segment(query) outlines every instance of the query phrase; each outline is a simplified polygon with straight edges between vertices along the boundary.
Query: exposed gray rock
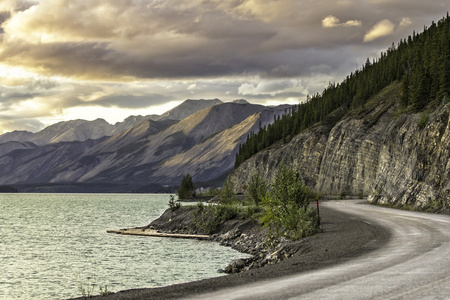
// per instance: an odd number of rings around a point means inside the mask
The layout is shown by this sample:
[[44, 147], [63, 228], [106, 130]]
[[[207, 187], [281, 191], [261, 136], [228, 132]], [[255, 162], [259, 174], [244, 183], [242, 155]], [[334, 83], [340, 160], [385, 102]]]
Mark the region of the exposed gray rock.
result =
[[397, 104], [400, 86], [395, 83], [387, 88], [360, 111], [348, 116], [331, 128], [319, 124], [297, 136], [288, 143], [257, 154], [245, 162], [232, 174], [238, 192], [243, 192], [242, 186], [248, 183], [252, 174], [258, 172], [269, 182], [272, 178], [274, 169], [283, 162], [299, 168], [304, 183], [318, 192], [329, 194], [338, 194], [343, 191], [355, 195], [369, 195], [369, 202], [390, 203], [396, 205], [408, 204], [422, 209], [434, 201], [439, 202], [448, 210], [450, 201], [450, 125], [449, 120], [450, 104], [438, 107], [430, 116], [428, 124], [422, 129], [418, 126], [419, 114], [399, 114]]
[[27, 149], [31, 149], [36, 147], [38, 146], [33, 143], [29, 142], [21, 142], [12, 141], [8, 142], [0, 144], [0, 157], [12, 151], [16, 150]]
[[[233, 169], [235, 156], [239, 146], [246, 138], [249, 131], [259, 131], [259, 124], [263, 126], [273, 122], [275, 116], [284, 113], [284, 109], [272, 108], [246, 103], [222, 103], [211, 105], [218, 101], [204, 101], [199, 107], [208, 104], [207, 108], [200, 110], [180, 121], [168, 119], [160, 121], [146, 120], [133, 127], [101, 140], [88, 140], [84, 143], [74, 142], [54, 143], [14, 153], [4, 153], [5, 157], [0, 157], [0, 183], [64, 183], [70, 182], [101, 183], [105, 182], [130, 183], [140, 186], [151, 184], [166, 185], [177, 185], [185, 173], [190, 173], [196, 182], [209, 181], [224, 177]], [[87, 124], [82, 122], [77, 126], [56, 138], [64, 140], [78, 132], [75, 128], [82, 128]], [[65, 129], [67, 124], [59, 124], [61, 130]], [[56, 132], [56, 126], [47, 130]], [[141, 118], [131, 118], [128, 123]], [[86, 128], [84, 132], [93, 132]]]
[[24, 183], [49, 182], [50, 174], [56, 169], [60, 167], [63, 163], [76, 158], [88, 149], [101, 142], [103, 140], [90, 140], [82, 142], [64, 142], [26, 149], [18, 149], [10, 152], [0, 157], [0, 182], [5, 183]]
[[[44, 144], [72, 141], [85, 141], [89, 139], [98, 139], [105, 136], [110, 136], [114, 127], [103, 119], [97, 119], [92, 121], [79, 120], [59, 123], [48, 127], [39, 133], [38, 136], [42, 134], [42, 138], [38, 140], [40, 145]], [[62, 126], [55, 126], [59, 124]], [[55, 136], [52, 139], [51, 136]], [[45, 132], [45, 136], [43, 135]]]
[[115, 123], [111, 135], [114, 135], [125, 131], [129, 129], [139, 125], [144, 122], [150, 120], [155, 120], [161, 116], [157, 115], [150, 115], [144, 116], [138, 115], [140, 116], [130, 116], [125, 119], [121, 122], [119, 122]]
[[181, 104], [162, 115], [131, 116], [120, 122], [111, 125], [103, 119], [98, 119], [91, 121], [77, 119], [79, 120], [64, 121], [51, 125], [36, 133], [32, 133], [27, 131], [15, 131], [6, 133], [0, 136], [0, 144], [11, 141], [22, 142], [30, 141], [38, 145], [45, 145], [50, 143], [54, 143], [70, 141], [85, 141], [89, 139], [98, 139], [107, 136], [112, 136], [118, 133], [122, 132], [139, 125], [139, 124], [148, 120], [159, 121], [163, 121], [172, 120], [179, 121], [205, 108], [222, 103], [219, 99], [212, 100], [186, 100]]
[[19, 131], [15, 130], [17, 131], [8, 132], [1, 135], [0, 136], [0, 143], [4, 143], [12, 141], [19, 142], [21, 142], [30, 141], [34, 134], [32, 132], [26, 131]]
[[203, 100], [205, 99], [197, 100], [188, 99], [176, 107], [168, 111], [159, 117], [153, 120], [165, 120], [169, 119], [174, 120], [182, 120], [197, 112], [209, 107], [219, 104], [223, 103], [221, 100], [217, 99]]

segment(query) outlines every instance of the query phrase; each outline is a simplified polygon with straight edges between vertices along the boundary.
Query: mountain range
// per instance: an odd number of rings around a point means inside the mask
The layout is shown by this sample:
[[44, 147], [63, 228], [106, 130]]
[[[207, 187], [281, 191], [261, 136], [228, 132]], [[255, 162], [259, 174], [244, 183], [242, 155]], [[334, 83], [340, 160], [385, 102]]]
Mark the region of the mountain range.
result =
[[209, 184], [222, 181], [233, 169], [235, 156], [240, 144], [244, 142], [251, 131], [256, 132], [262, 127], [272, 123], [277, 116], [285, 113], [289, 106], [268, 107], [260, 105], [251, 104], [244, 100], [225, 103], [217, 99], [207, 100], [188, 100], [162, 115], [130, 116], [123, 121], [112, 125], [101, 118], [93, 121], [77, 120], [62, 122], [49, 126], [37, 133], [22, 131], [16, 131], [0, 135], [0, 185], [20, 185], [26, 191], [42, 190], [42, 186], [46, 186], [45, 191], [60, 191], [61, 187], [76, 186], [71, 190], [95, 191], [104, 184], [113, 184], [113, 191], [161, 191], [162, 186], [177, 186], [184, 175], [190, 173], [194, 181]]

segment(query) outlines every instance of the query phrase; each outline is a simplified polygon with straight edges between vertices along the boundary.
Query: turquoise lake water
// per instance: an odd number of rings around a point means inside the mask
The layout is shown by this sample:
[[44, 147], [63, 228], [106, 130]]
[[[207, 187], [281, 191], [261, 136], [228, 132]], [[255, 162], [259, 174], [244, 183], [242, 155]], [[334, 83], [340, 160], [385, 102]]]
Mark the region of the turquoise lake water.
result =
[[1, 258], [0, 277], [0, 299], [62, 299], [82, 296], [83, 292], [98, 295], [102, 286], [113, 292], [131, 288], [156, 287], [223, 275], [217, 271], [232, 261], [245, 255], [212, 242], [151, 237], [125, 236], [105, 233], [107, 229], [116, 229], [146, 225], [159, 216], [168, 206], [169, 195], [139, 194], [0, 194], [0, 254]]

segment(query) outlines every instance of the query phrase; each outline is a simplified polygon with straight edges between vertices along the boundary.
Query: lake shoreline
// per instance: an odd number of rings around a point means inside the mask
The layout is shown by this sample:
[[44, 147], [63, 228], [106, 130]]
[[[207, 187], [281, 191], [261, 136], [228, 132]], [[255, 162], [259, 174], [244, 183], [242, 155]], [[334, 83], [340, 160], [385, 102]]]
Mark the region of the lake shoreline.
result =
[[[121, 291], [107, 296], [98, 296], [94, 298], [119, 299], [174, 299], [186, 297], [193, 297], [202, 293], [215, 291], [219, 289], [264, 280], [268, 280], [280, 277], [308, 271], [345, 261], [373, 250], [385, 244], [389, 239], [389, 234], [386, 229], [369, 225], [348, 215], [343, 214], [324, 207], [321, 211], [321, 215], [323, 232], [297, 242], [293, 247], [294, 251], [288, 258], [266, 264], [262, 267], [248, 268], [244, 271], [224, 276], [157, 288], [146, 288]], [[219, 235], [212, 240], [220, 241]], [[378, 243], [368, 243], [376, 239]]]

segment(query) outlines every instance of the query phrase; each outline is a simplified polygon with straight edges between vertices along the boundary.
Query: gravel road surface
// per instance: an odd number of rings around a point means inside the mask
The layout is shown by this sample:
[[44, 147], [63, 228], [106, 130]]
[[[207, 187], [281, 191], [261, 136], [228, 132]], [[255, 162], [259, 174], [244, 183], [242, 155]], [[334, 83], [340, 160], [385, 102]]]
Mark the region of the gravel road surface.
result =
[[[391, 236], [387, 244], [376, 250], [344, 263], [291, 276], [241, 286], [237, 288], [231, 288], [190, 298], [201, 299], [450, 299], [450, 216], [401, 211], [378, 207], [358, 204], [353, 201], [326, 202], [323, 206], [351, 214], [355, 218], [371, 226], [388, 228]], [[370, 242], [377, 243], [377, 239]]]
[[183, 284], [151, 289], [141, 289], [119, 292], [109, 296], [98, 298], [117, 299], [450, 299], [450, 216], [403, 211], [368, 205], [359, 200], [344, 200], [342, 201], [326, 201], [321, 204], [321, 215], [323, 232], [315, 236], [305, 239], [303, 247], [291, 258], [280, 263], [245, 272]]

